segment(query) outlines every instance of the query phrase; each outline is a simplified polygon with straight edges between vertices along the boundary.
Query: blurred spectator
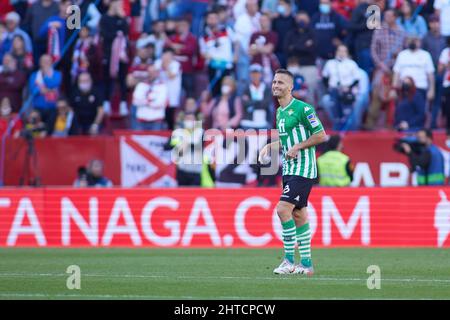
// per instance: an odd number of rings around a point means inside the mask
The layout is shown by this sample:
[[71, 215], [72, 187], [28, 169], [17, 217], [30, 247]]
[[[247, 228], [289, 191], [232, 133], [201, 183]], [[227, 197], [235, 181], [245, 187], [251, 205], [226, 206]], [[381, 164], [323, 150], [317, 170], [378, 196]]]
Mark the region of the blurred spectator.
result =
[[427, 25], [425, 20], [419, 13], [416, 9], [415, 4], [410, 0], [403, 0], [400, 9], [400, 17], [397, 18], [397, 23], [409, 36], [413, 36], [417, 37], [422, 38], [424, 37], [427, 31]]
[[163, 130], [167, 128], [167, 125], [165, 121], [166, 110], [169, 100], [169, 93], [167, 84], [159, 79], [159, 73], [155, 66], [151, 65], [148, 68], [148, 75], [147, 80], [139, 82], [136, 86], [133, 92], [132, 108], [131, 117], [132, 129], [137, 130]]
[[210, 0], [172, 0], [174, 11], [172, 15], [175, 18], [179, 18], [188, 14], [192, 17], [192, 26], [191, 30], [194, 35], [199, 36], [201, 35], [201, 27], [202, 21], [210, 3], [214, 2]]
[[75, 187], [112, 187], [113, 185], [112, 181], [106, 177], [105, 177], [103, 172], [104, 168], [103, 160], [94, 159], [89, 162], [87, 170], [83, 167], [78, 169], [78, 176], [73, 185]]
[[332, 59], [336, 51], [337, 46], [341, 44], [347, 34], [347, 28], [348, 22], [344, 17], [332, 10], [330, 0], [320, 0], [319, 11], [311, 19], [311, 25], [314, 31], [317, 47], [317, 53], [319, 57], [325, 60]]
[[236, 76], [238, 84], [238, 89], [237, 87], [238, 94], [242, 94], [243, 89], [248, 85], [249, 79], [248, 71], [250, 64], [249, 47], [252, 34], [260, 30], [261, 28], [259, 20], [261, 15], [258, 11], [259, 9], [257, 0], [246, 0], [245, 12], [237, 17], [234, 28], [235, 36], [235, 40], [237, 43], [237, 49]]
[[59, 9], [58, 4], [53, 0], [37, 0], [27, 9], [26, 16], [22, 24], [22, 26], [26, 32], [30, 35], [33, 43], [33, 57], [34, 61], [38, 61], [39, 57], [46, 52], [47, 43], [45, 38], [41, 38], [39, 32], [41, 27], [49, 17], [58, 15]]
[[128, 42], [127, 37], [129, 32], [129, 28], [122, 4], [123, 0], [111, 0], [107, 13], [103, 15], [100, 21], [100, 35], [103, 41], [103, 62], [105, 83], [104, 98], [104, 107], [105, 113], [110, 114], [111, 110], [110, 100], [112, 96], [112, 92], [113, 85], [116, 80], [119, 82], [120, 90], [120, 98], [119, 113], [122, 117], [128, 114], [127, 99], [127, 91], [126, 82], [127, 64], [129, 63], [128, 46]]
[[[22, 129], [22, 122], [20, 118], [16, 116], [16, 113], [13, 113], [12, 108], [10, 101], [8, 97], [4, 97], [0, 99], [0, 138], [7, 133], [9, 126], [11, 126], [10, 131], [10, 136], [14, 138], [18, 138]], [[16, 121], [12, 124], [11, 121]]]
[[384, 20], [380, 29], [375, 29], [371, 43], [371, 55], [375, 65], [375, 69], [372, 81], [371, 103], [368, 110], [365, 128], [371, 130], [377, 124], [382, 106], [388, 106], [388, 109], [393, 109], [393, 105], [392, 100], [389, 94], [392, 84], [392, 69], [397, 55], [403, 49], [406, 42], [406, 34], [396, 23], [396, 11], [389, 9], [384, 12]]
[[73, 4], [78, 5], [80, 8], [81, 16], [82, 20], [87, 14], [88, 17], [86, 21], [86, 25], [85, 26], [94, 33], [98, 31], [98, 28], [101, 17], [101, 14], [95, 4], [95, 0], [75, 0]]
[[286, 37], [284, 46], [285, 50], [285, 54], [288, 60], [294, 59], [297, 60], [299, 69], [294, 71], [297, 75], [301, 75], [304, 79], [308, 91], [307, 95], [309, 103], [316, 105], [317, 88], [320, 80], [319, 73], [316, 63], [317, 54], [316, 49], [317, 46], [312, 28], [311, 28], [309, 16], [304, 12], [299, 12], [296, 17], [297, 27], [289, 32]]
[[307, 0], [309, 1], [301, 0], [295, 0], [296, 5], [297, 9], [298, 12], [303, 11], [304, 11], [309, 15], [307, 16], [311, 17], [316, 13], [319, 11], [319, 5], [320, 1], [318, 0]]
[[448, 0], [434, 0], [434, 7], [436, 15], [440, 16], [440, 29], [441, 35], [446, 37], [450, 36], [450, 1]]
[[370, 101], [370, 79], [366, 71], [360, 68], [358, 70], [358, 88], [355, 95], [355, 101], [353, 106], [353, 110], [351, 118], [351, 121], [347, 124], [345, 129], [354, 131], [361, 129], [364, 115], [368, 108]]
[[96, 80], [101, 80], [100, 75], [102, 70], [98, 67], [101, 65], [101, 54], [97, 44], [92, 36], [90, 36], [89, 28], [85, 26], [80, 29], [79, 37], [76, 42], [73, 50], [70, 74], [71, 74], [71, 84], [75, 83], [79, 75], [84, 72], [88, 72], [93, 75], [96, 75]]
[[167, 38], [168, 38], [165, 32], [165, 25], [164, 21], [160, 20], [153, 21], [151, 33], [149, 35], [145, 35], [145, 34], [141, 37], [144, 42], [148, 43], [152, 43], [154, 44], [155, 52], [155, 58], [158, 59], [161, 57]]
[[212, 10], [217, 12], [219, 19], [219, 24], [223, 27], [227, 29], [230, 33], [234, 32], [234, 19], [232, 18], [232, 14], [230, 8], [229, 10], [229, 6], [223, 5], [216, 5], [218, 6], [214, 6]]
[[196, 121], [204, 122], [203, 121], [203, 115], [201, 112], [197, 112], [199, 111], [199, 106], [198, 108], [197, 101], [193, 98], [187, 98], [185, 101], [184, 108], [178, 112], [176, 119], [176, 127], [182, 127], [183, 125], [183, 120], [185, 115], [190, 113], [195, 115], [196, 117]]
[[271, 84], [273, 77], [274, 71], [278, 69], [280, 66], [278, 59], [275, 55], [274, 52], [278, 42], [278, 36], [275, 32], [271, 30], [271, 20], [269, 14], [263, 14], [260, 18], [260, 22], [261, 30], [252, 34], [250, 41], [249, 53], [251, 60], [251, 64], [260, 64], [263, 68], [263, 81], [267, 84]]
[[326, 144], [326, 150], [322, 155], [318, 157], [317, 161], [319, 181], [320, 186], [333, 187], [343, 187], [350, 186], [351, 182], [353, 179], [353, 174], [354, 168], [348, 156], [342, 152], [343, 148], [343, 144], [339, 135], [332, 135]]
[[20, 36], [15, 36], [13, 39], [11, 51], [10, 52], [12, 55], [17, 61], [17, 65], [18, 69], [26, 73], [27, 75], [30, 74], [34, 66], [33, 55], [30, 53], [26, 52], [24, 39]]
[[362, 2], [363, 1], [355, 0], [335, 0], [333, 1], [332, 2], [332, 9], [345, 18], [349, 20], [354, 12], [358, 4], [358, 2]]
[[159, 71], [160, 75], [160, 79], [167, 84], [167, 87], [170, 93], [169, 96], [169, 104], [165, 111], [166, 111], [165, 118], [169, 130], [174, 130], [175, 115], [176, 111], [180, 106], [181, 95], [182, 77], [182, 72], [180, 63], [174, 59], [174, 53], [172, 48], [166, 48], [161, 58], [155, 62], [155, 68]]
[[70, 97], [70, 102], [75, 114], [75, 119], [80, 132], [83, 135], [97, 135], [100, 131], [104, 116], [104, 112], [100, 95], [93, 85], [93, 81], [91, 75], [87, 72], [82, 72], [77, 79], [77, 85]]
[[399, 99], [396, 106], [395, 115], [395, 126], [398, 130], [405, 131], [416, 131], [424, 127], [425, 121], [425, 108], [426, 104], [424, 103], [423, 99], [417, 91], [415, 86], [414, 81], [411, 77], [405, 77], [402, 82], [402, 83], [399, 95]]
[[355, 54], [355, 60], [359, 66], [371, 76], [373, 69], [373, 63], [370, 50], [371, 43], [373, 31], [374, 30], [367, 27], [367, 12], [370, 4], [373, 0], [356, 0], [357, 5], [351, 15], [351, 19], [349, 23], [349, 35], [351, 39], [352, 47], [353, 51]]
[[47, 131], [48, 126], [42, 121], [41, 115], [39, 111], [35, 109], [31, 109], [33, 110], [30, 110], [27, 117], [26, 117], [22, 132], [21, 134], [25, 137], [28, 138], [42, 138], [46, 137], [48, 132]]
[[290, 1], [286, 0], [279, 0], [279, 3], [277, 7], [277, 11], [278, 15], [272, 22], [272, 27], [273, 31], [277, 33], [278, 37], [278, 42], [276, 47], [275, 52], [279, 60], [282, 67], [286, 67], [287, 60], [284, 54], [284, 48], [285, 38], [289, 31], [296, 28], [296, 22], [293, 16], [292, 11], [292, 7]]
[[13, 42], [14, 37], [19, 36], [24, 40], [25, 44], [25, 49], [27, 53], [32, 53], [33, 48], [31, 40], [28, 34], [23, 30], [19, 27], [20, 21], [20, 17], [18, 13], [14, 12], [11, 12], [6, 15], [5, 20], [6, 32], [2, 41], [0, 45], [0, 60], [2, 59], [3, 55], [11, 50]]
[[209, 84], [212, 94], [215, 97], [220, 94], [220, 85], [224, 77], [231, 74], [234, 59], [233, 50], [233, 41], [230, 36], [227, 29], [219, 25], [219, 22], [217, 12], [211, 11], [207, 13], [205, 35], [200, 40], [200, 51], [208, 66]]
[[[429, 18], [429, 24], [430, 28], [429, 31], [422, 40], [422, 48], [430, 53], [433, 61], [434, 66], [437, 71], [438, 68], [438, 63], [439, 57], [442, 51], [446, 46], [446, 42], [445, 37], [440, 34], [440, 27], [439, 16], [435, 15], [431, 15]], [[431, 122], [430, 127], [433, 129], [437, 127], [437, 120], [440, 108], [441, 108], [442, 86], [443, 76], [442, 78], [442, 73], [436, 72], [435, 75], [435, 97], [432, 104], [431, 113]]]
[[21, 19], [24, 19], [25, 17], [28, 6], [29, 1], [27, 0], [10, 0], [11, 4], [13, 5], [14, 11], [18, 13]]
[[219, 97], [213, 99], [208, 103], [204, 103], [202, 106], [202, 112], [205, 116], [210, 118], [212, 123], [211, 128], [215, 128], [220, 130], [224, 130], [228, 128], [232, 128], [234, 129], [238, 127], [242, 118], [243, 110], [241, 100], [236, 91], [236, 84], [234, 79], [230, 76], [226, 76], [222, 81], [221, 86], [221, 93]]
[[443, 95], [442, 99], [443, 113], [446, 119], [446, 128], [447, 140], [446, 142], [447, 146], [450, 146], [450, 35], [446, 42], [447, 46], [440, 55], [439, 62], [439, 73], [443, 75], [443, 82], [441, 83], [442, 87]]
[[45, 54], [40, 57], [39, 63], [40, 67], [38, 71], [34, 72], [29, 79], [29, 89], [33, 97], [33, 107], [38, 110], [42, 119], [46, 123], [50, 135], [51, 133], [51, 125], [54, 123], [56, 115], [56, 102], [59, 96], [60, 92], [59, 88], [62, 80], [61, 73], [53, 68], [52, 59], [50, 55]]
[[287, 70], [293, 74], [294, 78], [294, 86], [292, 92], [293, 97], [311, 104], [313, 103], [314, 97], [308, 94], [308, 86], [306, 80], [304, 76], [301, 72], [301, 69], [298, 58], [292, 57], [287, 61]]
[[52, 137], [66, 137], [70, 135], [74, 135], [76, 132], [76, 125], [74, 113], [72, 109], [69, 105], [67, 100], [63, 98], [59, 98], [56, 105], [57, 113], [55, 123], [54, 122]]
[[175, 147], [175, 151], [177, 156], [177, 163], [176, 178], [179, 186], [200, 186], [200, 175], [202, 170], [203, 130], [200, 123], [196, 121], [196, 114], [188, 112], [190, 113], [185, 113], [181, 119], [181, 127], [173, 131], [171, 139], [171, 146]]
[[263, 82], [263, 69], [261, 65], [257, 64], [252, 64], [249, 69], [250, 73], [250, 83], [245, 90], [242, 97], [243, 116], [240, 125], [243, 129], [268, 129], [272, 128], [271, 123], [273, 111], [272, 105], [273, 101], [272, 102], [271, 88]]
[[[430, 53], [420, 48], [420, 38], [416, 37], [411, 37], [408, 42], [408, 48], [400, 52], [396, 59], [393, 69], [394, 73], [393, 80], [393, 84], [395, 88], [399, 88], [401, 81], [408, 77], [412, 78], [416, 87], [417, 95], [416, 100], [425, 106], [428, 101], [432, 102], [435, 94], [435, 83], [434, 85], [435, 78], [434, 74], [435, 70]], [[395, 99], [396, 95], [396, 90], [391, 90], [391, 94]]]
[[138, 83], [147, 79], [148, 75], [148, 67], [154, 63], [155, 57], [154, 53], [155, 51], [155, 47], [153, 42], [148, 42], [146, 39], [142, 38], [137, 41], [136, 46], [136, 50], [137, 52], [130, 66], [127, 77], [127, 86], [133, 89]]
[[17, 60], [10, 54], [8, 53], [3, 56], [2, 63], [0, 67], [0, 100], [6, 97], [9, 99], [12, 108], [12, 112], [17, 112], [21, 109], [22, 105], [22, 91], [26, 84], [27, 80], [26, 74], [22, 71], [17, 68]]
[[181, 64], [182, 72], [182, 86], [187, 97], [192, 97], [195, 92], [195, 73], [194, 75], [196, 61], [198, 52], [197, 39], [190, 31], [190, 24], [188, 19], [184, 18], [179, 21], [177, 25], [177, 33], [168, 39], [167, 45], [175, 51], [175, 59]]
[[348, 48], [344, 45], [339, 45], [336, 52], [336, 58], [327, 61], [323, 69], [322, 74], [325, 84], [328, 89], [328, 94], [325, 98], [324, 106], [333, 124], [333, 128], [336, 130], [341, 130], [343, 125], [347, 122], [349, 116], [353, 110], [353, 106], [356, 99], [357, 86], [359, 81], [359, 66], [349, 57]]

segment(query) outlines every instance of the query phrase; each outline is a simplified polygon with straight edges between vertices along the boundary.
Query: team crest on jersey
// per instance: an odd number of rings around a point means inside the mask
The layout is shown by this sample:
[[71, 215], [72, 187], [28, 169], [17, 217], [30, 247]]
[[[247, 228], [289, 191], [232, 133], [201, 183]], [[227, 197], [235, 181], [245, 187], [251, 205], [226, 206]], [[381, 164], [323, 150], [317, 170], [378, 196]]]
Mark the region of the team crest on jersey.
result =
[[313, 128], [317, 127], [319, 124], [319, 123], [314, 113], [313, 113], [309, 115], [308, 114], [307, 118]]
[[295, 111], [291, 109], [288, 111], [288, 115], [291, 116], [294, 112]]

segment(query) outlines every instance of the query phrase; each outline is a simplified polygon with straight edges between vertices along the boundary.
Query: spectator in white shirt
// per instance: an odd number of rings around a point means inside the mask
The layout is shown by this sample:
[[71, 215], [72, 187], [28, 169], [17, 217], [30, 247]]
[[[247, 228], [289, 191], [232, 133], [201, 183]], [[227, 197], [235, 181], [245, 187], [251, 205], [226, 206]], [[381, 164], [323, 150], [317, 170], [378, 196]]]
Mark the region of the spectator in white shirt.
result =
[[351, 113], [357, 92], [360, 73], [358, 65], [349, 56], [348, 48], [344, 45], [338, 45], [335, 58], [327, 61], [323, 68], [322, 75], [325, 85], [328, 89], [328, 93], [324, 98], [323, 105], [327, 112], [332, 122], [335, 130], [340, 130], [345, 122], [347, 121], [347, 116]]
[[450, 0], [435, 0], [434, 5], [435, 13], [439, 15], [440, 16], [441, 28], [441, 35], [446, 36], [450, 36]]
[[447, 139], [446, 141], [447, 147], [450, 147], [450, 37], [447, 37], [447, 46], [440, 55], [439, 60], [438, 72], [443, 74], [443, 84], [442, 82], [443, 92], [442, 100], [443, 112], [447, 121]]
[[249, 81], [249, 75], [248, 71], [250, 64], [249, 47], [252, 34], [260, 30], [261, 29], [260, 22], [260, 16], [258, 2], [257, 0], [246, 0], [246, 11], [237, 17], [234, 28], [235, 32], [235, 41], [237, 42], [238, 54], [238, 58], [236, 66], [236, 73], [238, 84], [238, 94], [242, 94]]
[[169, 130], [174, 130], [175, 112], [180, 106], [182, 83], [182, 73], [181, 64], [175, 59], [174, 54], [174, 50], [170, 48], [166, 48], [163, 53], [162, 57], [155, 62], [155, 67], [159, 70], [160, 74], [160, 79], [166, 83], [170, 93], [169, 98], [169, 105], [166, 111], [166, 117], [165, 117]]
[[408, 48], [400, 52], [397, 57], [393, 69], [394, 73], [393, 80], [393, 87], [397, 89], [391, 89], [391, 97], [395, 99], [397, 98], [396, 90], [400, 87], [400, 83], [407, 77], [411, 77], [414, 81], [417, 90], [426, 100], [431, 101], [434, 99], [435, 89], [434, 83], [435, 79], [434, 75], [435, 69], [430, 53], [420, 48], [421, 42], [419, 37], [410, 37], [408, 41]]
[[153, 65], [148, 66], [148, 78], [144, 81], [139, 82], [136, 86], [133, 92], [132, 102], [133, 106], [131, 116], [131, 127], [136, 130], [163, 130], [167, 128], [167, 125], [165, 121], [165, 111], [169, 101], [169, 93], [167, 84], [158, 78], [159, 73], [158, 69]]

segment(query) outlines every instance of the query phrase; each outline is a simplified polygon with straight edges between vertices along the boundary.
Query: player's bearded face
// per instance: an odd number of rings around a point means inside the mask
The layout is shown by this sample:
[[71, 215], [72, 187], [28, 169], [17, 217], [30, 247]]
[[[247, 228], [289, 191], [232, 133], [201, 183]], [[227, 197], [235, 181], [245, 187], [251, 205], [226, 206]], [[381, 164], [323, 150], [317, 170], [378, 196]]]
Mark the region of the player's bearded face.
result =
[[273, 80], [272, 85], [272, 93], [275, 98], [279, 98], [287, 95], [292, 89], [292, 85], [290, 79], [287, 75], [281, 74], [276, 74]]

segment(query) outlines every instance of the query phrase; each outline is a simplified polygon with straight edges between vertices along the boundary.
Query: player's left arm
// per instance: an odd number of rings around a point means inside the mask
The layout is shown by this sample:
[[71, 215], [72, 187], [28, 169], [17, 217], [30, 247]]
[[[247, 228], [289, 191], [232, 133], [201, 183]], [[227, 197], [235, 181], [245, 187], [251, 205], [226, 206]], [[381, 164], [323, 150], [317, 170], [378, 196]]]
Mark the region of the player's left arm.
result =
[[327, 136], [322, 124], [316, 114], [314, 108], [308, 106], [304, 112], [301, 119], [307, 129], [311, 132], [311, 136], [306, 140], [296, 144], [286, 153], [286, 159], [291, 159], [297, 157], [300, 150], [309, 148], [315, 146], [324, 142], [327, 140]]

